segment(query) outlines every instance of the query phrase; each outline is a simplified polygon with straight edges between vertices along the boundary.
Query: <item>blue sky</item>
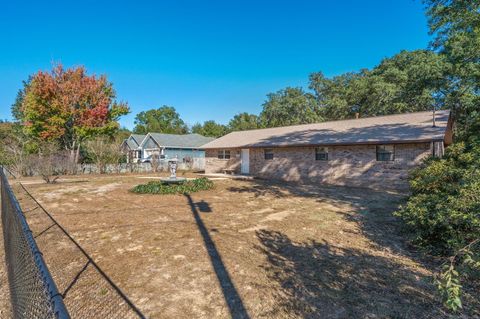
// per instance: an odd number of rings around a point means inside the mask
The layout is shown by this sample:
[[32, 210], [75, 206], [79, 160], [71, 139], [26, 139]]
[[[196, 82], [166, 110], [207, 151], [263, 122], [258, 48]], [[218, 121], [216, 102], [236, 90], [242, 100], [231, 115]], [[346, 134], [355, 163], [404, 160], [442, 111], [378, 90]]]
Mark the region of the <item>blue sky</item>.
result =
[[10, 107], [23, 80], [40, 69], [48, 70], [54, 60], [67, 66], [85, 65], [89, 73], [106, 74], [114, 84], [118, 99], [128, 102], [132, 112], [121, 120], [122, 125], [132, 129], [135, 113], [166, 104], [174, 106], [188, 124], [212, 119], [225, 124], [235, 113], [244, 112], [259, 113], [267, 93], [289, 86], [308, 86], [308, 74], [321, 70], [328, 76], [375, 66], [382, 58], [390, 56], [403, 49], [418, 49], [427, 47], [429, 40], [427, 25], [420, 0], [329, 1], [325, 0], [258, 1], [193, 1], [172, 0], [163, 1], [9, 1], [0, 1], [0, 119], [10, 119]]

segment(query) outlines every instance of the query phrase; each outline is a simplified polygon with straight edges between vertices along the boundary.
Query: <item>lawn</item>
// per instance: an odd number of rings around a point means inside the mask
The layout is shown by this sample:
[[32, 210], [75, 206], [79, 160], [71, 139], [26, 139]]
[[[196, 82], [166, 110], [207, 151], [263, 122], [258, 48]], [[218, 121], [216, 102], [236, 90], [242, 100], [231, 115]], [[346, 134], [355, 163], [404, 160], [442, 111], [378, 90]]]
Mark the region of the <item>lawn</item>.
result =
[[[186, 195], [139, 195], [128, 190], [151, 179], [128, 176], [79, 176], [51, 185], [24, 180], [27, 189], [83, 247], [113, 280], [149, 318], [293, 318], [440, 318], [444, 316], [431, 282], [431, 267], [420, 259], [405, 243], [391, 214], [403, 198], [402, 194], [356, 188], [315, 185], [301, 185], [263, 181], [215, 180], [215, 189]], [[61, 282], [64, 270], [82, 267], [67, 252], [63, 244], [54, 245], [55, 237], [34, 215], [40, 213], [30, 198], [14, 183], [15, 191], [47, 262], [62, 291], [68, 285]]]

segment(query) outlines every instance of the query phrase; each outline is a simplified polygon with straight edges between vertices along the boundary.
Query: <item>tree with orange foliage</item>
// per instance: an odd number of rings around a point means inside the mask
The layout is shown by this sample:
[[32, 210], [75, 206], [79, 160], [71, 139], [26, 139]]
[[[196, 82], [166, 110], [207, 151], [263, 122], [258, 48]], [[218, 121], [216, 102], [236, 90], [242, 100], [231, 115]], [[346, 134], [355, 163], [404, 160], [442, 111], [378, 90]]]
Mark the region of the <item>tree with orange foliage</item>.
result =
[[70, 152], [71, 163], [78, 164], [80, 147], [85, 140], [91, 137], [101, 135], [111, 135], [117, 131], [119, 126], [118, 119], [130, 111], [126, 103], [117, 103], [115, 99], [116, 95], [112, 85], [104, 75], [98, 77], [94, 75], [87, 75], [86, 69], [82, 66], [68, 69], [57, 63], [51, 72], [40, 71], [31, 77], [24, 85], [20, 99], [17, 103], [16, 116], [23, 124], [25, 134], [34, 139], [50, 141], [58, 141], [59, 145]]

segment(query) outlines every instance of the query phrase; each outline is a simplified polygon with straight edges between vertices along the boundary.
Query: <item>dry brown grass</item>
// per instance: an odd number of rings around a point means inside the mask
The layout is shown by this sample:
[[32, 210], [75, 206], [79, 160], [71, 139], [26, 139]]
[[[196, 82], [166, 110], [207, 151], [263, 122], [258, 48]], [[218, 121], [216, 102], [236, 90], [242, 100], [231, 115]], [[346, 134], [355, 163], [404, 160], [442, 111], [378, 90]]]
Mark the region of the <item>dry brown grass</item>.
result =
[[[420, 263], [417, 255], [407, 248], [391, 213], [398, 205], [403, 195], [363, 189], [317, 185], [300, 185], [262, 181], [215, 180], [216, 189], [188, 195], [141, 195], [130, 193], [128, 189], [147, 180], [132, 176], [83, 176], [53, 185], [31, 183], [25, 186], [90, 254], [149, 318], [225, 318], [229, 317], [272, 318], [438, 318], [445, 317], [431, 283], [431, 272], [426, 264]], [[27, 209], [32, 204], [17, 186], [16, 191], [22, 205]], [[54, 251], [59, 248], [49, 242], [40, 249]]]

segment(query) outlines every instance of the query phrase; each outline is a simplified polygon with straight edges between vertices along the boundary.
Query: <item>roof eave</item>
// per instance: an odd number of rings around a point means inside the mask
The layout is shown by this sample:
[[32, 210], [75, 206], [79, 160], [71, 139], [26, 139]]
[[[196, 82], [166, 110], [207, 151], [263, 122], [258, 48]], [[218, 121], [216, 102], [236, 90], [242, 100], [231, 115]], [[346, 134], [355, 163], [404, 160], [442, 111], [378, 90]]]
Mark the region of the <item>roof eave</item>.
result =
[[148, 137], [151, 137], [152, 139], [159, 147], [160, 148], [162, 147], [154, 137], [149, 133], [147, 133], [142, 141], [139, 145], [139, 148], [144, 148], [144, 143], [147, 141]]
[[193, 147], [188, 146], [190, 147], [184, 146], [161, 146], [164, 148], [170, 148], [185, 149], [193, 149], [197, 150], [201, 149], [201, 147], [191, 146]]
[[303, 143], [281, 144], [250, 144], [238, 146], [216, 146], [212, 147], [204, 146], [201, 148], [207, 150], [210, 149], [218, 149], [257, 148], [265, 148], [288, 147], [301, 147], [324, 146], [343, 146], [366, 145], [391, 144], [413, 144], [435, 142], [444, 141], [444, 138], [437, 137], [439, 138], [431, 138], [408, 140], [394, 140], [396, 141], [388, 140], [367, 141], [355, 142], [350, 142], [328, 143]]

